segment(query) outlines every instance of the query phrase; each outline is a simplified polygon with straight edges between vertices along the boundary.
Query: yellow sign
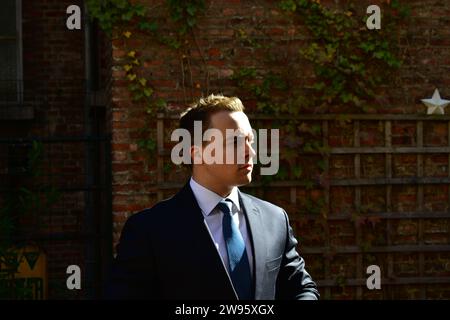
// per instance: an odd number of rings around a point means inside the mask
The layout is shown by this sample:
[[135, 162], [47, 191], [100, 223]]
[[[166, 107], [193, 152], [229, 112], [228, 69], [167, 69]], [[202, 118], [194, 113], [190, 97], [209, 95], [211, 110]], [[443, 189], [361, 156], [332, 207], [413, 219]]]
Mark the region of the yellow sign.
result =
[[9, 281], [14, 281], [15, 294], [17, 299], [27, 299], [38, 300], [47, 299], [48, 286], [47, 267], [47, 259], [45, 254], [38, 246], [32, 245], [29, 245], [11, 250], [8, 253], [10, 266], [0, 265], [0, 271], [7, 271], [8, 267], [12, 271], [14, 271], [14, 279]]

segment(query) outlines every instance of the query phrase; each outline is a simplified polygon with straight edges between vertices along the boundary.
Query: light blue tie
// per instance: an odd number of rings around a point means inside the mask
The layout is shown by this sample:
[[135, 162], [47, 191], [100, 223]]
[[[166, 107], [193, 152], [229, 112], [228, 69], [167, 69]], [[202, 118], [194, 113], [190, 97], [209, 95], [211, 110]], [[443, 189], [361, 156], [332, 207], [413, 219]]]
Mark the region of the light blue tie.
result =
[[233, 220], [231, 214], [232, 202], [228, 199], [219, 202], [217, 206], [224, 214], [222, 223], [223, 233], [228, 255], [229, 268], [230, 276], [237, 294], [238, 294], [240, 300], [248, 300], [252, 299], [252, 282], [250, 268], [247, 254], [244, 240], [236, 224]]

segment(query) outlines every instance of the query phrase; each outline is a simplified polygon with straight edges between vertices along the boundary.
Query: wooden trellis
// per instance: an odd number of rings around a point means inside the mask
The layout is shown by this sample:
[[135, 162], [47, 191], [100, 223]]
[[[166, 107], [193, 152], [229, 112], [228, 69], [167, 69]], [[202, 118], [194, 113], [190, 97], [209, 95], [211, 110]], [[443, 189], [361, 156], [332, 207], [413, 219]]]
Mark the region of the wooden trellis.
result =
[[[429, 245], [424, 242], [424, 221], [430, 219], [450, 219], [450, 209], [443, 211], [427, 211], [424, 207], [424, 187], [430, 185], [450, 184], [450, 115], [433, 116], [423, 115], [385, 115], [363, 114], [337, 115], [333, 114], [315, 115], [308, 114], [295, 117], [299, 121], [321, 123], [323, 146], [329, 146], [329, 127], [332, 122], [346, 120], [353, 124], [353, 147], [330, 147], [325, 158], [324, 175], [329, 176], [330, 160], [337, 155], [353, 155], [353, 178], [331, 179], [327, 185], [323, 187], [325, 204], [330, 213], [330, 189], [335, 186], [345, 186], [354, 188], [354, 208], [361, 208], [362, 186], [379, 186], [385, 188], [385, 212], [365, 213], [364, 217], [378, 218], [386, 221], [386, 245], [370, 247], [370, 253], [381, 253], [387, 255], [387, 270], [382, 270], [382, 294], [384, 298], [395, 298], [396, 294], [385, 287], [400, 285], [415, 285], [420, 291], [418, 298], [426, 298], [426, 285], [450, 284], [450, 276], [426, 276], [424, 254], [429, 253], [450, 253], [450, 243]], [[180, 188], [185, 181], [167, 182], [164, 178], [164, 167], [170, 152], [167, 148], [167, 137], [164, 132], [167, 121], [172, 122], [178, 120], [178, 115], [158, 114], [157, 121], [157, 177], [158, 181], [157, 190], [158, 199], [162, 200], [170, 192]], [[332, 249], [335, 254], [350, 254], [356, 256], [356, 277], [346, 280], [345, 285], [356, 289], [354, 298], [363, 298], [363, 293], [366, 289], [366, 267], [363, 263], [363, 254], [367, 253], [361, 246], [362, 239], [361, 228], [355, 227], [355, 243], [351, 246], [339, 246]], [[411, 245], [396, 245], [392, 239], [393, 221], [402, 219], [418, 221], [418, 243]], [[415, 211], [399, 212], [393, 211], [392, 188], [397, 185], [415, 186], [417, 203]], [[391, 129], [394, 122], [414, 122], [416, 127], [416, 145], [405, 147], [393, 146]], [[384, 124], [384, 146], [370, 147], [362, 146], [360, 136], [361, 122], [373, 121]], [[447, 146], [432, 147], [424, 145], [424, 124], [427, 120], [447, 124]], [[394, 254], [418, 254], [419, 275], [414, 277], [398, 277], [394, 271]], [[424, 167], [424, 158], [425, 154], [448, 154], [447, 177], [437, 177], [427, 176]], [[384, 177], [366, 178], [361, 175], [361, 156], [379, 154], [384, 156]], [[393, 177], [393, 155], [416, 155], [417, 159], [415, 177]], [[328, 259], [324, 259], [324, 279], [316, 280], [325, 297], [330, 297], [332, 287], [338, 287], [336, 280], [331, 271], [332, 262]], [[270, 188], [290, 188], [290, 203], [295, 205], [297, 200], [297, 189], [302, 187], [301, 181], [275, 181], [270, 184]], [[325, 245], [318, 247], [301, 247], [301, 253], [311, 255], [320, 255], [330, 251], [330, 237], [329, 222], [325, 228]], [[327, 222], [352, 219], [350, 214], [326, 215]], [[269, 116], [250, 116], [250, 120], [271, 120]], [[267, 186], [254, 181], [248, 188], [261, 188]], [[318, 218], [316, 214], [306, 214], [302, 217], [313, 220]], [[281, 121], [294, 119], [290, 117], [276, 117]], [[450, 205], [450, 187], [449, 189], [447, 201]]]

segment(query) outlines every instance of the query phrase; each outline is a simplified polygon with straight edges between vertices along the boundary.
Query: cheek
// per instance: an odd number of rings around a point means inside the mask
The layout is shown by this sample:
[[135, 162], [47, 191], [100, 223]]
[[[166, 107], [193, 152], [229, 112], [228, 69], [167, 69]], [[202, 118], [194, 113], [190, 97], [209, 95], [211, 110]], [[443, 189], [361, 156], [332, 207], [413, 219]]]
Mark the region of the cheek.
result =
[[223, 167], [218, 169], [219, 170], [221, 170], [221, 176], [223, 176], [225, 178], [230, 178], [236, 175], [237, 171], [237, 166], [235, 165], [224, 165]]

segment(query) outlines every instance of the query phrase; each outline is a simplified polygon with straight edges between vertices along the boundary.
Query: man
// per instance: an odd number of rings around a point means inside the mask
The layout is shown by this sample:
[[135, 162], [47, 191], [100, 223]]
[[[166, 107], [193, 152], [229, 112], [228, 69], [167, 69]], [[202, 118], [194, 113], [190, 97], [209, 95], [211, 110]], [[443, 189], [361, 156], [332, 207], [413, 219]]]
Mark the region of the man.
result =
[[[234, 150], [234, 161], [228, 164], [223, 153], [223, 161], [204, 161], [204, 151], [210, 141], [190, 146], [190, 159], [192, 163], [192, 177], [184, 187], [174, 196], [130, 217], [123, 228], [107, 291], [107, 298], [190, 299], [252, 300], [257, 299], [319, 299], [316, 285], [305, 269], [304, 259], [296, 252], [296, 241], [286, 213], [283, 209], [272, 204], [241, 192], [237, 187], [251, 183], [254, 151], [252, 147], [253, 133], [242, 103], [238, 98], [219, 95], [211, 95], [196, 104], [181, 117], [180, 126], [194, 135], [194, 121], [202, 121], [202, 130], [213, 128], [220, 130], [224, 138], [222, 142], [225, 150]], [[239, 148], [245, 151], [244, 164], [237, 161]], [[227, 129], [234, 129], [237, 134], [233, 139], [227, 139]], [[239, 146], [239, 140], [246, 145]]]

